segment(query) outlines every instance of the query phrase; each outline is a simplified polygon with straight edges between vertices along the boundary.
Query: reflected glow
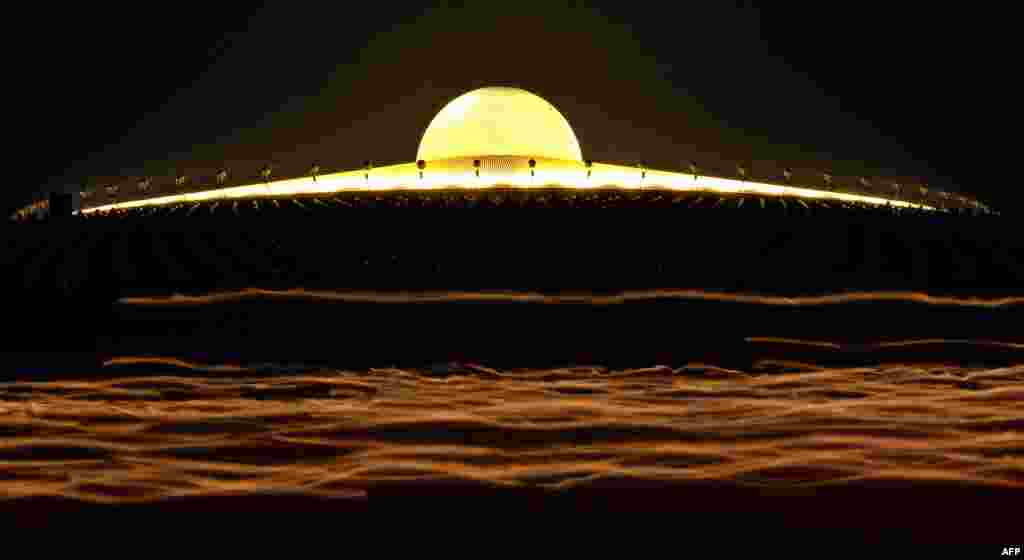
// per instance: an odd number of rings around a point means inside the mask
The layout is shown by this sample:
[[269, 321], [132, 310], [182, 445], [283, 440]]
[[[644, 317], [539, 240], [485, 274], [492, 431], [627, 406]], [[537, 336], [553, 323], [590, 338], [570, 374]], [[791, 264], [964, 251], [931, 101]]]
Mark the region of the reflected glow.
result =
[[[852, 369], [806, 359], [786, 373], [762, 373], [776, 355], [759, 351], [757, 369], [737, 370], [709, 363], [688, 362], [673, 369], [643, 361], [628, 369], [592, 366], [503, 369], [474, 364], [453, 364], [457, 377], [441, 382], [432, 369], [377, 368], [274, 373], [284, 364], [243, 364], [241, 374], [204, 374], [211, 364], [180, 359], [168, 373], [153, 377], [153, 359], [117, 354], [118, 368], [84, 371], [88, 378], [0, 384], [0, 429], [5, 433], [0, 464], [0, 499], [19, 512], [48, 501], [111, 504], [144, 503], [160, 509], [170, 500], [239, 506], [244, 495], [287, 508], [339, 499], [367, 500], [379, 488], [398, 484], [414, 493], [453, 483], [472, 492], [502, 488], [599, 491], [633, 480], [646, 499], [685, 503], [696, 492], [725, 490], [750, 502], [766, 501], [799, 516], [809, 489], [840, 512], [851, 511], [850, 524], [871, 512], [854, 496], [924, 484], [928, 496], [960, 504], [965, 492], [982, 496], [970, 506], [1011, 511], [1024, 488], [1020, 401], [1022, 367], [996, 368], [955, 363], [958, 353], [938, 353], [934, 363], [870, 363]], [[931, 499], [907, 515], [925, 532], [945, 520], [956, 534], [977, 534]], [[997, 534], [1013, 534], [1013, 516], [977, 516]], [[959, 389], [965, 382], [981, 390]]]
[[214, 200], [356, 191], [381, 191], [453, 188], [478, 189], [501, 186], [528, 188], [533, 187], [638, 189], [642, 188], [725, 193], [744, 193], [772, 196], [784, 196], [866, 203], [899, 207], [934, 209], [930, 206], [888, 198], [715, 177], [648, 169], [644, 178], [638, 168], [612, 164], [594, 163], [589, 178], [585, 165], [581, 162], [535, 157], [537, 163], [533, 176], [527, 164], [529, 157], [481, 157], [480, 177], [475, 176], [471, 158], [451, 159], [437, 162], [429, 161], [421, 179], [415, 162], [374, 168], [367, 178], [364, 170], [355, 170], [311, 177], [296, 178], [242, 186], [155, 197], [86, 208], [82, 213], [119, 209]]

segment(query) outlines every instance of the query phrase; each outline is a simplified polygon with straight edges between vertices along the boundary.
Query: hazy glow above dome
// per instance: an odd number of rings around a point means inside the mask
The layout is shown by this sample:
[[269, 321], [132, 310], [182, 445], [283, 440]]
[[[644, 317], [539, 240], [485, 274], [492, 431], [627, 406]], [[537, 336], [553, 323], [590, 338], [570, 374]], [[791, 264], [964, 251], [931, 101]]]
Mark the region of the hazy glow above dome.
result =
[[417, 160], [429, 161], [453, 158], [498, 155], [541, 157], [581, 162], [582, 154], [577, 138], [566, 119], [549, 103], [540, 97], [522, 89], [503, 87], [487, 87], [468, 92], [451, 101], [436, 115], [427, 128], [419, 145]]

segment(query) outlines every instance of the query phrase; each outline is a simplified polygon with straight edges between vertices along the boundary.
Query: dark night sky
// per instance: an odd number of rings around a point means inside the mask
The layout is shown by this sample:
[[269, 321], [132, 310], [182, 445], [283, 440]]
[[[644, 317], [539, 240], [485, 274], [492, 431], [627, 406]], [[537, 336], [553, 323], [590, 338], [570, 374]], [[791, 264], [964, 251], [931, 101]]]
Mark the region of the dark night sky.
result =
[[35, 191], [117, 176], [170, 177], [176, 168], [203, 175], [226, 163], [236, 175], [253, 174], [264, 161], [273, 161], [282, 174], [302, 170], [315, 161], [326, 169], [354, 168], [367, 158], [382, 164], [411, 161], [423, 130], [437, 110], [458, 94], [483, 85], [517, 85], [547, 98], [570, 120], [589, 159], [676, 168], [689, 159], [730, 168], [735, 160], [753, 161], [754, 174], [774, 160], [799, 168], [831, 169], [836, 173], [920, 177], [935, 185], [956, 185], [1001, 208], [1017, 197], [1006, 185], [980, 178], [981, 168], [998, 157], [995, 149], [979, 150], [979, 144], [997, 143], [989, 128], [998, 109], [989, 91], [1004, 89], [1008, 75], [997, 68], [1014, 37], [997, 33], [992, 23], [1008, 16], [995, 13], [965, 13], [933, 4], [926, 8], [841, 7], [753, 8], [723, 2], [567, 4], [516, 1], [412, 8], [410, 3], [334, 3], [332, 7], [294, 2], [230, 11], [208, 5], [155, 10], [152, 6], [63, 8], [60, 17], [38, 11], [51, 33], [48, 40], [25, 47], [21, 109], [37, 116], [21, 136], [27, 157], [16, 165], [31, 172], [3, 198], [8, 208], [25, 202]]

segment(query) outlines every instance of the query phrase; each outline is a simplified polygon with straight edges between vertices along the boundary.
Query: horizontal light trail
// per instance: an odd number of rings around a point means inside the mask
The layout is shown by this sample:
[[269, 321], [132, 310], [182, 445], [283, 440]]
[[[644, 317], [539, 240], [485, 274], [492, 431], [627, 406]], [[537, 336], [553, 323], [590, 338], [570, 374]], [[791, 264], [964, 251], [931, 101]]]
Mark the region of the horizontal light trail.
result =
[[913, 303], [931, 306], [982, 308], [1003, 308], [1024, 305], [1024, 297], [1012, 296], [989, 299], [974, 297], [954, 297], [933, 295], [922, 292], [854, 292], [804, 296], [777, 296], [752, 293], [730, 293], [691, 289], [628, 290], [612, 295], [589, 294], [546, 294], [534, 292], [498, 291], [435, 291], [401, 292], [308, 290], [299, 288], [286, 290], [250, 288], [202, 295], [185, 295], [124, 297], [115, 302], [121, 305], [162, 306], [203, 305], [237, 301], [256, 298], [285, 299], [298, 299], [360, 303], [405, 304], [451, 302], [509, 302], [563, 305], [613, 305], [662, 299], [688, 300], [790, 307], [837, 305], [856, 303], [879, 302]]

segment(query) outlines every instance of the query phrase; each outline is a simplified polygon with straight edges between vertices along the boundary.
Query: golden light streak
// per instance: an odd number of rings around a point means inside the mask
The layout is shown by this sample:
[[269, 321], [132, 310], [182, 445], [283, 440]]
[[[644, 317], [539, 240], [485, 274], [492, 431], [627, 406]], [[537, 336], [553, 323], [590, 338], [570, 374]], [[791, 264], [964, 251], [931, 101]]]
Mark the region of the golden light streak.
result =
[[408, 304], [447, 302], [510, 302], [555, 305], [617, 305], [661, 299], [709, 301], [758, 305], [794, 307], [836, 305], [870, 302], [913, 303], [923, 305], [991, 309], [1024, 305], [1024, 297], [1014, 296], [989, 299], [974, 297], [962, 298], [937, 296], [922, 292], [854, 292], [794, 297], [718, 292], [695, 289], [628, 290], [612, 295], [582, 294], [565, 294], [553, 295], [534, 292], [490, 291], [485, 292], [441, 291], [386, 293], [371, 291], [338, 291], [297, 289], [279, 290], [248, 288], [239, 290], [197, 295], [148, 296], [124, 297], [115, 302], [122, 305], [155, 306], [206, 305], [261, 298]]
[[471, 157], [427, 163], [422, 179], [414, 162], [374, 168], [368, 172], [361, 169], [311, 177], [295, 178], [241, 186], [162, 196], [110, 204], [82, 209], [82, 213], [201, 201], [312, 194], [326, 194], [346, 192], [439, 189], [447, 188], [480, 189], [503, 186], [524, 188], [547, 187], [585, 189], [604, 188], [637, 189], [645, 188], [678, 191], [709, 192], [733, 194], [740, 193], [773, 196], [790, 196], [934, 210], [932, 206], [888, 198], [726, 178], [647, 169], [643, 177], [639, 168], [614, 164], [593, 163], [589, 178], [586, 166], [581, 162], [537, 158], [533, 175], [527, 164], [529, 157], [481, 156], [480, 177], [476, 176]]
[[952, 345], [962, 345], [985, 346], [1016, 350], [1024, 350], [1024, 344], [1011, 342], [998, 341], [983, 339], [943, 339], [939, 338], [872, 342], [865, 344], [846, 344], [815, 340], [808, 340], [778, 337], [757, 337], [753, 336], [743, 339], [749, 343], [788, 344], [793, 345], [812, 346], [840, 350], [851, 348], [864, 351], [873, 351], [886, 348], [899, 348], [917, 346]]
[[138, 365], [142, 364], [151, 366], [155, 365], [172, 366], [177, 368], [190, 369], [202, 369], [206, 370], [240, 372], [244, 371], [243, 368], [228, 364], [223, 364], [212, 366], [205, 366], [198, 367], [194, 364], [178, 358], [157, 356], [144, 356], [136, 357], [114, 357], [103, 362], [102, 366], [107, 367], [121, 365]]

